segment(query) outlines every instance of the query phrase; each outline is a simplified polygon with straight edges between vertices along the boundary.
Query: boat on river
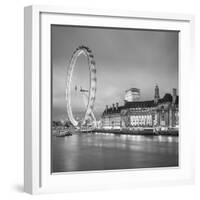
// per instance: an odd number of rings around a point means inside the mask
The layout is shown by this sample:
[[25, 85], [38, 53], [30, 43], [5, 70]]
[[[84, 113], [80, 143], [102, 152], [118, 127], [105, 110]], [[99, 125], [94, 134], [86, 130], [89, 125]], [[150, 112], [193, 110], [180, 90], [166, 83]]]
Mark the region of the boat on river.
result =
[[68, 131], [59, 131], [59, 133], [55, 136], [57, 137], [61, 137], [72, 136], [72, 133]]

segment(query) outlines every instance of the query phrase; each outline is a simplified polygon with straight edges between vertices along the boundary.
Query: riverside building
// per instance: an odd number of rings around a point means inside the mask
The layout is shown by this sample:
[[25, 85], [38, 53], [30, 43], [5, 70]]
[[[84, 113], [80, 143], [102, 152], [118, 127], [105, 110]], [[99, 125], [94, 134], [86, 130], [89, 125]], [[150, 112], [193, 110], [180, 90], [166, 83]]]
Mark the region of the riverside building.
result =
[[124, 105], [120, 106], [118, 103], [114, 104], [110, 107], [106, 106], [101, 118], [102, 129], [145, 129], [162, 130], [166, 131], [171, 129], [174, 130], [178, 129], [179, 122], [178, 111], [178, 98], [176, 89], [172, 89], [172, 94], [167, 93], [162, 97], [164, 98], [160, 98], [158, 85], [156, 85], [154, 95], [154, 99], [147, 101], [139, 101], [140, 95], [140, 90], [136, 88], [131, 89], [126, 91]]

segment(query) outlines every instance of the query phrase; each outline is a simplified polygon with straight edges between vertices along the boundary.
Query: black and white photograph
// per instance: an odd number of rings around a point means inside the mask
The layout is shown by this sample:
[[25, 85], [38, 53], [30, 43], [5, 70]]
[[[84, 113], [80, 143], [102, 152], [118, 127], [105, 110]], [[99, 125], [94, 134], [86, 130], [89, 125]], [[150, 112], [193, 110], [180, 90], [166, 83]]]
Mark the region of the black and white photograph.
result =
[[142, 29], [79, 26], [51, 25], [51, 148], [51, 173], [71, 172], [96, 171], [159, 168], [170, 168], [179, 167], [179, 77], [178, 60], [179, 50], [179, 31]]

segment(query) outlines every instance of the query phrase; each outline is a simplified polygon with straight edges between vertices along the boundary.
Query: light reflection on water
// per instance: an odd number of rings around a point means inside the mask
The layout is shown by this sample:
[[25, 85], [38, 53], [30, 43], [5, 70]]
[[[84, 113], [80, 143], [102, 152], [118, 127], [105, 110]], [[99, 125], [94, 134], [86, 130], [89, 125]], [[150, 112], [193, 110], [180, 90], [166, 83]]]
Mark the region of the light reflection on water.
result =
[[166, 136], [158, 136], [122, 135], [118, 135], [107, 133], [88, 133], [86, 134], [75, 134], [69, 137], [52, 137], [52, 160], [53, 172], [81, 171], [84, 170], [100, 170], [140, 168], [155, 167], [159, 167], [178, 166], [178, 137]]

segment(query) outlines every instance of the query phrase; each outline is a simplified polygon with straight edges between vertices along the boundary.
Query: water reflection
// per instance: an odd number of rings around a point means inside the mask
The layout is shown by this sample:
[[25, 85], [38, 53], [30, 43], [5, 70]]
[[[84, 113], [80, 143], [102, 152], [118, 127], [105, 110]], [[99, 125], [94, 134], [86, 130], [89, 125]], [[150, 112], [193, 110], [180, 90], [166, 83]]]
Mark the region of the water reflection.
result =
[[118, 135], [107, 133], [90, 133], [92, 134], [75, 134], [72, 136], [63, 138], [55, 137], [52, 138], [52, 171], [55, 172], [78, 171], [83, 170], [95, 170], [118, 169], [140, 168], [151, 167], [157, 167], [178, 166], [178, 137], [164, 136], [160, 136]]

